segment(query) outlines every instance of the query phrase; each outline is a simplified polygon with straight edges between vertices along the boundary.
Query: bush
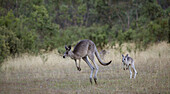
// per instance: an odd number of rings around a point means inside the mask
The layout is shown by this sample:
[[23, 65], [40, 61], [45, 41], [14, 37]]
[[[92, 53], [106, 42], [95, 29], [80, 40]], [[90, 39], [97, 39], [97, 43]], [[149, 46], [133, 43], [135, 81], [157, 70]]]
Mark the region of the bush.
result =
[[101, 49], [107, 45], [109, 41], [109, 36], [108, 38], [109, 33], [110, 29], [109, 31], [109, 26], [108, 25], [100, 26], [96, 26], [94, 25], [84, 30], [85, 34], [86, 32], [86, 37], [94, 42], [98, 48], [102, 48]]
[[[97, 47], [102, 49], [105, 45], [107, 45], [109, 41], [108, 40], [109, 38], [107, 36], [109, 32], [109, 29], [107, 25], [103, 26], [94, 26], [96, 25], [89, 27], [88, 28], [82, 27], [71, 27], [66, 29], [59, 32], [58, 35], [55, 40], [56, 40], [56, 42], [58, 46], [57, 46], [59, 53], [63, 53], [64, 44], [65, 45], [70, 45], [74, 46], [76, 45], [78, 41], [85, 39], [89, 39], [93, 41], [96, 45]], [[65, 49], [64, 50], [65, 52]]]
[[20, 52], [21, 48], [20, 47], [21, 42], [20, 41], [16, 36], [15, 33], [12, 33], [14, 32], [8, 29], [4, 26], [1, 26], [0, 29], [0, 40], [1, 38], [0, 43], [0, 49], [1, 47], [0, 52], [0, 62], [3, 62], [3, 60], [12, 54], [12, 55], [16, 55], [15, 54]]

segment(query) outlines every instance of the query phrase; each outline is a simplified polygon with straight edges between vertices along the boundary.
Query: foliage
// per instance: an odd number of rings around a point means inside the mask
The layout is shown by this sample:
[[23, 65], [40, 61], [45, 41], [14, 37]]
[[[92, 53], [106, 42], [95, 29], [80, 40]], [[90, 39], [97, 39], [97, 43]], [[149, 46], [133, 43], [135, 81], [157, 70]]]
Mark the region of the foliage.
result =
[[19, 39], [16, 37], [15, 33], [8, 29], [4, 26], [1, 26], [0, 29], [0, 49], [1, 47], [0, 52], [0, 62], [1, 62], [11, 54], [19, 53], [21, 49], [20, 47], [20, 43], [21, 43]]
[[108, 25], [101, 26], [97, 26], [93, 25], [92, 27], [86, 28], [84, 32], [88, 32], [86, 35], [87, 39], [89, 39], [93, 41], [96, 45], [97, 47], [102, 48], [107, 44], [108, 44], [108, 40], [107, 36], [109, 32], [109, 30]]
[[135, 42], [136, 44], [135, 50], [140, 49], [145, 49], [148, 45], [156, 42], [165, 41], [170, 41], [169, 18], [170, 14], [170, 2], [167, 0], [49, 0], [14, 0], [9, 2], [9, 0], [2, 0], [0, 4], [0, 52], [0, 62], [4, 62], [2, 61], [9, 56], [11, 56], [22, 53], [31, 53], [35, 54], [42, 53], [41, 51], [50, 51], [57, 48], [60, 54], [64, 52], [64, 45], [70, 45], [74, 46], [79, 40], [86, 39], [91, 39], [95, 43], [98, 48], [103, 49], [107, 44], [111, 44], [112, 47], [118, 42], [120, 49], [120, 53], [122, 48], [122, 43], [127, 42]]
[[107, 36], [109, 32], [108, 33], [109, 29], [108, 31], [108, 25], [102, 26], [98, 26], [94, 25], [91, 27], [86, 27], [88, 28], [83, 27], [79, 28], [80, 27], [72, 27], [65, 30], [60, 33], [61, 34], [59, 37], [58, 35], [59, 39], [57, 44], [59, 44], [59, 53], [63, 53], [65, 51], [64, 46], [65, 45], [71, 45], [72, 43], [72, 46], [75, 46], [78, 41], [82, 39], [89, 39], [93, 41], [96, 45], [97, 47], [102, 49], [104, 46], [108, 44], [108, 40]]

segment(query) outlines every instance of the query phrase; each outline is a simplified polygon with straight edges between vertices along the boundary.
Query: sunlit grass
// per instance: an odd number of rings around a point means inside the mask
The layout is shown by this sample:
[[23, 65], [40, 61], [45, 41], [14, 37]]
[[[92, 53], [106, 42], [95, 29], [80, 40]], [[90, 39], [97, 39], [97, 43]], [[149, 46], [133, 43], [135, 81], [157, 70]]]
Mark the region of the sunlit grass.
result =
[[[138, 94], [145, 93], [170, 93], [170, 45], [164, 42], [157, 44], [153, 45], [145, 51], [134, 53], [133, 51], [130, 53], [127, 52], [126, 47], [124, 47], [121, 53], [117, 50], [111, 48], [107, 49], [107, 53], [104, 60], [107, 62], [111, 60], [114, 61], [108, 66], [103, 66], [98, 63], [99, 67], [98, 78], [98, 85], [93, 84], [92, 86], [89, 81], [90, 69], [82, 59], [81, 66], [81, 70], [80, 72], [76, 69], [74, 61], [68, 58], [64, 59], [55, 51], [44, 54], [45, 58], [48, 58], [46, 62], [42, 61], [42, 56], [33, 56], [25, 54], [20, 57], [12, 58], [6, 60], [2, 66], [0, 74], [0, 93], [9, 94], [16, 94], [25, 93], [29, 94], [34, 93], [42, 93], [46, 94], [53, 93], [53, 94], [58, 93], [74, 94], [75, 93], [118, 93], [140, 93]], [[135, 62], [136, 69], [138, 72], [136, 79], [129, 79], [129, 71], [124, 71], [121, 66], [121, 54], [123, 53], [127, 53], [134, 58]], [[125, 43], [124, 46], [129, 46]], [[133, 47], [133, 44], [130, 45]]]

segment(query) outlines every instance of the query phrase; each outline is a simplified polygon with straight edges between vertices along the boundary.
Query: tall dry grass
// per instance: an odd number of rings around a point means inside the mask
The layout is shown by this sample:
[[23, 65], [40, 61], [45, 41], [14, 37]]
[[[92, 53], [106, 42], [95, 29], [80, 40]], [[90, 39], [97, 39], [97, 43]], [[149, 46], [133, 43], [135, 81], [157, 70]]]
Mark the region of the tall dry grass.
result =
[[[108, 61], [112, 60], [113, 62], [108, 66], [102, 66], [97, 62], [99, 66], [98, 79], [98, 85], [91, 85], [89, 81], [90, 69], [82, 59], [81, 66], [82, 70], [80, 72], [76, 69], [74, 61], [68, 58], [64, 59], [55, 51], [47, 53], [42, 56], [33, 56], [26, 54], [22, 55], [21, 57], [11, 58], [5, 61], [1, 68], [0, 75], [0, 94], [24, 94], [22, 93], [29, 94], [35, 93], [39, 94], [48, 94], [52, 93], [53, 94], [60, 93], [64, 94], [85, 93], [85, 94], [90, 93], [103, 93], [101, 94], [110, 93], [126, 93], [140, 93], [138, 94], [147, 93], [170, 93], [170, 45], [165, 42], [158, 43], [160, 44], [155, 44], [150, 47], [145, 51], [138, 52], [134, 53], [135, 52], [128, 53], [125, 46], [129, 46], [133, 47], [133, 44], [130, 45], [124, 44], [124, 49], [123, 47], [122, 53], [127, 53], [134, 58], [135, 62], [136, 69], [138, 72], [136, 79], [129, 79], [129, 71], [124, 71], [121, 66], [121, 55], [118, 50], [112, 49], [107, 49], [107, 53], [104, 60]], [[48, 58], [46, 62], [44, 62], [44, 58]]]

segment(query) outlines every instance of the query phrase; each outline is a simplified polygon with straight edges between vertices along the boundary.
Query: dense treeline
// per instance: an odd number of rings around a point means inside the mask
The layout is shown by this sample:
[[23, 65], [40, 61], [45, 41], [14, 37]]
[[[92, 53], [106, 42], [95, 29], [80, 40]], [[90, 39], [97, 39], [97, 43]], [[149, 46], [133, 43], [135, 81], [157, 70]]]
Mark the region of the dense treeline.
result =
[[96, 43], [97, 47], [102, 48], [109, 43], [109, 44], [113, 45], [118, 42], [120, 45], [124, 42], [136, 42], [136, 48], [146, 48], [148, 44], [155, 42], [164, 41], [170, 41], [170, 18], [169, 20], [170, 12], [170, 0], [0, 0], [0, 62], [4, 62], [2, 61], [9, 56], [27, 52], [32, 53], [37, 53], [43, 49], [46, 51], [52, 50], [56, 48], [62, 53], [64, 44], [75, 44], [78, 40], [85, 39], [91, 39]]

